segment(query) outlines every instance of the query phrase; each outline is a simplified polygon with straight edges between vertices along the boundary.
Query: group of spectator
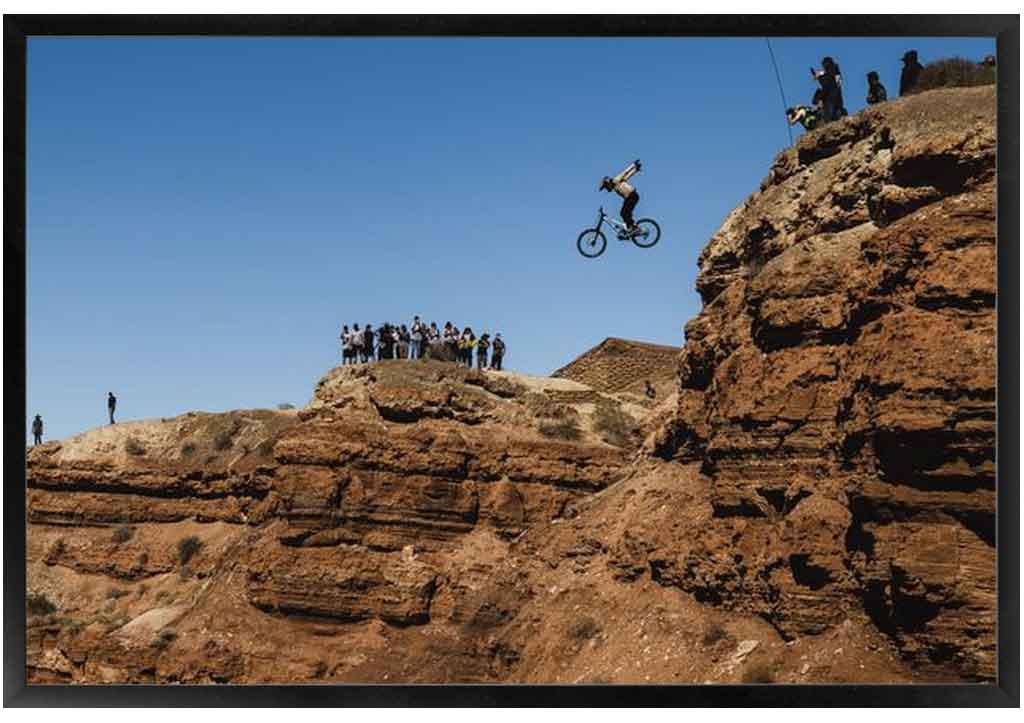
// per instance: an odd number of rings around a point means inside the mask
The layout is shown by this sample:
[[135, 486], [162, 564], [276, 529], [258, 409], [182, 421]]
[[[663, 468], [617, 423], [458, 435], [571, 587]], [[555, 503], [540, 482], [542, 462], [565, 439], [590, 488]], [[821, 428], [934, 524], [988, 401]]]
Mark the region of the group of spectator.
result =
[[398, 325], [385, 322], [375, 331], [370, 323], [362, 328], [357, 324], [343, 326], [340, 336], [342, 347], [342, 364], [346, 365], [393, 359], [419, 359], [430, 358], [456, 362], [472, 368], [475, 355], [477, 368], [501, 370], [507, 347], [499, 332], [492, 338], [488, 332], [477, 337], [470, 326], [461, 329], [447, 321], [441, 330], [434, 321], [427, 325], [416, 315], [410, 326]]
[[[826, 56], [822, 61], [821, 69], [811, 68], [811, 74], [818, 84], [810, 106], [799, 106], [795, 108], [788, 108], [786, 112], [790, 125], [799, 123], [809, 130], [831, 121], [838, 120], [848, 114], [844, 104], [842, 75], [838, 64], [833, 58]], [[899, 92], [901, 96], [911, 93], [917, 85], [923, 66], [919, 63], [916, 50], [909, 50], [902, 56], [903, 67], [901, 72]], [[887, 101], [887, 92], [876, 71], [867, 72], [868, 91], [866, 101], [870, 105]]]

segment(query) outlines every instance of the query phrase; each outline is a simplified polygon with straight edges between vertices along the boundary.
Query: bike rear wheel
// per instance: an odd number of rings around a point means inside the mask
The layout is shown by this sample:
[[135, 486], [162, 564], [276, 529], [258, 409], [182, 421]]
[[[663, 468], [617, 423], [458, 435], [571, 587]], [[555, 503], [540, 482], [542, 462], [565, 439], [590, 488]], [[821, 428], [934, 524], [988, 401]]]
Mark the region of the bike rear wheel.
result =
[[634, 232], [632, 238], [635, 245], [641, 248], [649, 248], [656, 244], [660, 238], [660, 226], [652, 219], [644, 218], [636, 221], [637, 228]]
[[584, 230], [579, 236], [577, 242], [578, 251], [585, 257], [590, 258], [595, 258], [601, 255], [606, 248], [607, 242], [604, 234], [598, 228]]

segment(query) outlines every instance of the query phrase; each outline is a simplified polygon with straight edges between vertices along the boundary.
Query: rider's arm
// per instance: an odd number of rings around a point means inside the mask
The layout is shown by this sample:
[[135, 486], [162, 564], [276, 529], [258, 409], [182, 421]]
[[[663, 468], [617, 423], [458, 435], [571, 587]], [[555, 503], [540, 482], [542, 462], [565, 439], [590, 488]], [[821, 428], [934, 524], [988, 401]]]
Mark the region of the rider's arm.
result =
[[613, 179], [613, 183], [617, 184], [627, 180], [637, 173], [639, 169], [637, 167], [635, 162], [631, 164]]

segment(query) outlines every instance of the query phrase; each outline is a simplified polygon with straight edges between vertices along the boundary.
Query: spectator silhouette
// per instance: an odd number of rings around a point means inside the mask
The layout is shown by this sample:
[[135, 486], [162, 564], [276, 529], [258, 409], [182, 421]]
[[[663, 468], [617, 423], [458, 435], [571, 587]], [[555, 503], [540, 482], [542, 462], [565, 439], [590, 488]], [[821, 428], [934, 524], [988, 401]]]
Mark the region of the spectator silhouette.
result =
[[901, 96], [911, 93], [917, 85], [923, 67], [918, 61], [917, 50], [908, 50], [902, 58], [904, 66], [901, 72], [899, 92]]

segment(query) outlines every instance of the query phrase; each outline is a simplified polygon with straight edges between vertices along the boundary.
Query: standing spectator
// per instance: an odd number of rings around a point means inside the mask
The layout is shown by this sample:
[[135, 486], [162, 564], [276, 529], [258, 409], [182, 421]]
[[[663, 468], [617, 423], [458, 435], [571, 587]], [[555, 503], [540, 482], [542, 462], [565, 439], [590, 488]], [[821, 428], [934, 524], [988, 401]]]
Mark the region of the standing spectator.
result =
[[402, 324], [398, 332], [398, 359], [405, 359], [409, 357], [410, 339], [410, 333], [405, 324]]
[[429, 356], [432, 358], [439, 358], [440, 356], [438, 347], [441, 342], [441, 334], [436, 322], [431, 322], [429, 327], [427, 330], [427, 341]]
[[108, 392], [107, 406], [108, 410], [109, 418], [109, 424], [115, 424], [114, 416], [116, 408], [117, 400], [112, 392]]
[[482, 335], [477, 343], [477, 368], [482, 370], [487, 367], [488, 359], [488, 350], [490, 345], [489, 334], [485, 333]]
[[411, 327], [410, 358], [414, 359], [418, 359], [422, 358], [422, 348], [425, 336], [424, 331], [424, 327], [418, 315], [415, 315]]
[[492, 343], [493, 348], [491, 360], [491, 368], [498, 371], [502, 370], [502, 361], [505, 353], [506, 347], [500, 333], [497, 333]]
[[887, 95], [886, 90], [880, 81], [877, 71], [872, 71], [867, 74], [867, 79], [869, 87], [868, 94], [866, 100], [867, 104], [872, 105], [887, 101]]
[[373, 361], [375, 357], [374, 350], [374, 343], [375, 335], [371, 324], [366, 324], [363, 333], [363, 339], [362, 360], [365, 362], [369, 362]]
[[468, 367], [472, 368], [472, 362], [473, 350], [476, 345], [476, 338], [471, 328], [467, 326], [463, 331], [461, 348], [462, 352], [460, 361]]
[[386, 322], [381, 324], [378, 329], [377, 336], [378, 343], [377, 348], [377, 360], [390, 359], [390, 337], [389, 326]]
[[900, 96], [908, 95], [913, 91], [917, 84], [923, 67], [918, 61], [917, 50], [908, 50], [901, 59], [904, 65], [901, 71], [899, 92]]
[[353, 324], [353, 328], [351, 334], [352, 356], [352, 362], [355, 363], [362, 361], [363, 353], [363, 333], [360, 329], [358, 324]]
[[394, 328], [390, 323], [386, 323], [383, 328], [383, 358], [390, 360], [395, 358], [395, 349], [397, 341]]
[[32, 424], [32, 431], [34, 439], [34, 446], [38, 445], [42, 443], [43, 429], [43, 421], [40, 414], [36, 414]]
[[818, 71], [812, 68], [812, 74], [819, 84], [823, 93], [823, 112], [825, 121], [837, 120], [846, 115], [842, 94], [842, 79], [838, 64], [831, 57], [827, 56], [822, 61], [822, 70]]
[[458, 345], [460, 333], [460, 330], [449, 322], [446, 326], [444, 337], [444, 341], [446, 350], [446, 358], [457, 361], [459, 357], [459, 349]]
[[351, 356], [351, 333], [347, 325], [344, 325], [340, 334], [340, 338], [342, 346], [342, 364], [343, 366], [349, 363]]

